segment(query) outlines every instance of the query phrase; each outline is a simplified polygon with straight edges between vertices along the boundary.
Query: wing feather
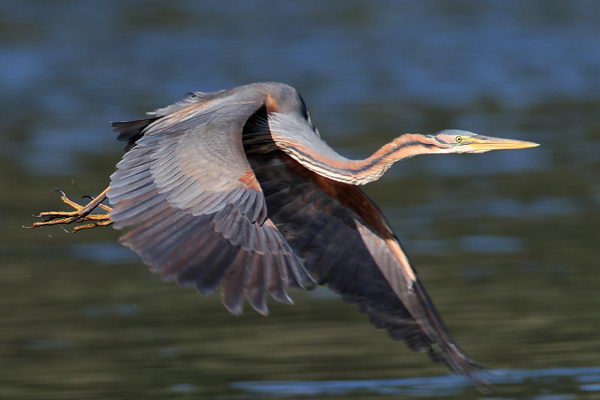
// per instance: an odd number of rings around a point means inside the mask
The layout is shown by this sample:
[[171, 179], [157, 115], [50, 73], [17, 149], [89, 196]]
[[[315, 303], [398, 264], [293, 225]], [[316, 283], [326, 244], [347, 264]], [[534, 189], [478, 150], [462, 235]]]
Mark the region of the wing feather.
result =
[[375, 326], [388, 331], [392, 338], [404, 341], [412, 350], [426, 350], [434, 361], [446, 363], [456, 372], [478, 380], [472, 374], [478, 367], [458, 346], [450, 335], [424, 288], [411, 266], [403, 263], [407, 258], [380, 211], [358, 187], [328, 180], [306, 169], [288, 156], [281, 153], [276, 156], [265, 156], [253, 155], [249, 159], [264, 191], [270, 218], [274, 222], [296, 253], [304, 262], [305, 267], [316, 275], [321, 283], [342, 295], [344, 300], [357, 304]]
[[300, 287], [312, 280], [274, 224], [268, 220], [264, 196], [248, 162], [242, 144], [242, 129], [248, 118], [262, 106], [265, 97], [249, 97], [242, 101], [232, 93], [221, 92], [212, 95], [195, 96], [171, 107], [159, 110], [146, 120], [114, 123], [115, 129], [121, 133], [120, 138], [128, 142], [128, 151], [112, 176], [108, 196], [113, 208], [111, 218], [117, 229], [129, 229], [121, 238], [121, 242], [136, 251], [148, 265], [166, 279], [175, 280], [181, 285], [195, 287], [203, 293], [210, 293], [222, 284], [224, 305], [232, 312], [241, 313], [245, 297], [259, 313], [267, 314], [266, 293], [270, 292], [276, 300], [288, 301], [287, 289], [291, 286]]
[[[455, 343], [381, 212], [359, 188], [319, 176], [320, 166], [311, 165], [298, 149], [310, 151], [333, 162], [349, 161], [333, 151], [319, 136], [302, 101], [294, 90], [281, 84], [256, 84], [214, 93], [196, 93], [188, 99], [150, 114], [147, 119], [113, 124], [128, 151], [114, 173], [108, 197], [114, 207], [111, 217], [116, 228], [129, 230], [120, 240], [138, 253], [154, 271], [185, 286], [193, 286], [203, 293], [211, 293], [221, 285], [224, 306], [233, 313], [241, 313], [245, 298], [260, 314], [267, 314], [266, 294], [281, 302], [292, 302], [287, 292], [288, 287], [303, 287], [312, 281], [304, 266], [347, 301], [357, 304], [376, 327], [386, 329], [394, 339], [404, 340], [411, 349], [427, 351], [434, 361], [447, 363], [454, 371], [470, 377], [477, 366]], [[290, 104], [281, 104], [268, 93], [267, 87], [288, 93], [279, 99], [292, 99]], [[244, 148], [243, 137], [248, 139]]]

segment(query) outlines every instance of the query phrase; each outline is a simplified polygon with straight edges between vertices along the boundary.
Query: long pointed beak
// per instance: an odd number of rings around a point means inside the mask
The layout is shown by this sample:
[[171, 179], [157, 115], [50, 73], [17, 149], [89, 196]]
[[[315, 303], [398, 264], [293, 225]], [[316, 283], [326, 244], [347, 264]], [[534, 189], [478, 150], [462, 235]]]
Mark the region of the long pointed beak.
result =
[[488, 151], [492, 150], [513, 149], [523, 149], [527, 148], [536, 147], [540, 144], [532, 142], [510, 139], [482, 136], [484, 135], [479, 135], [469, 140], [468, 145], [474, 150], [478, 152]]

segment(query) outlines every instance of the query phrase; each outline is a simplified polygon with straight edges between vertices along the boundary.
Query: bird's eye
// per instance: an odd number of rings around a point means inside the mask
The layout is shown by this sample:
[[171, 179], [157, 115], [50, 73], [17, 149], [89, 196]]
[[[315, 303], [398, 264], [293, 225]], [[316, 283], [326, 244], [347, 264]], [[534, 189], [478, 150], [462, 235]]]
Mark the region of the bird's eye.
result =
[[459, 143], [463, 141], [463, 137], [461, 136], [456, 136], [455, 139], [456, 142]]

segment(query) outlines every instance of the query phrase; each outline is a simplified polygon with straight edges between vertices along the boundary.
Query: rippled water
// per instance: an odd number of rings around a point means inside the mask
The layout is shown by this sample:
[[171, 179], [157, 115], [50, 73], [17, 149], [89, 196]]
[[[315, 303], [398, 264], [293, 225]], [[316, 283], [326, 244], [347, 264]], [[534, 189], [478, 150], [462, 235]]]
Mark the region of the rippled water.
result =
[[[0, 399], [188, 398], [217, 399], [303, 398], [318, 399], [431, 398], [472, 399], [600, 399], [600, 276], [598, 272], [600, 205], [600, 4], [594, 1], [447, 1], [246, 2], [190, 1], [73, 2], [25, 1], [0, 3], [0, 317]], [[61, 207], [52, 189], [58, 186], [76, 197], [102, 190], [122, 153], [107, 121], [138, 118], [144, 112], [174, 102], [192, 90], [215, 90], [259, 80], [283, 80], [301, 90], [325, 139], [343, 154], [360, 158], [400, 133], [455, 128], [540, 142], [540, 148], [522, 151], [422, 157], [405, 161], [365, 189], [382, 207], [412, 257], [428, 289], [459, 342], [473, 358], [490, 368], [496, 392], [482, 394], [423, 355], [412, 353], [370, 326], [364, 316], [325, 289], [294, 294], [295, 307], [273, 304], [269, 319], [247, 312], [239, 318], [226, 313], [217, 296], [208, 297], [161, 282], [140, 263], [136, 255], [116, 244], [118, 233], [109, 228], [68, 235], [59, 228], [31, 231], [21, 230], [33, 211]]]

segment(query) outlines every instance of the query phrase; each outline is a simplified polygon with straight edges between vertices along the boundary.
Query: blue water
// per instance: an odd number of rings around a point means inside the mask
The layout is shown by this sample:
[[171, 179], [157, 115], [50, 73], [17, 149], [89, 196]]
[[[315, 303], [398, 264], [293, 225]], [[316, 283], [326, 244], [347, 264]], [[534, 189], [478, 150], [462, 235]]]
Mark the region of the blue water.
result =
[[[433, 377], [375, 380], [336, 381], [268, 382], [236, 382], [232, 384], [233, 388], [241, 389], [247, 392], [270, 397], [303, 397], [318, 396], [323, 399], [331, 396], [354, 395], [399, 395], [410, 398], [460, 396], [469, 390], [470, 386], [466, 380], [455, 375], [447, 375]], [[538, 400], [557, 400], [577, 398], [574, 394], [554, 394], [548, 393], [547, 385], [560, 384], [565, 385], [562, 381], [567, 380], [569, 384], [583, 391], [595, 391], [600, 392], [600, 367], [590, 367], [586, 368], [551, 368], [539, 370], [493, 370], [484, 374], [486, 378], [495, 388], [488, 394], [478, 398], [481, 400], [496, 399], [509, 400], [523, 397], [496, 397], [495, 392], [502, 393], [502, 386], [521, 385], [526, 383], [538, 388], [538, 393], [528, 397]]]

